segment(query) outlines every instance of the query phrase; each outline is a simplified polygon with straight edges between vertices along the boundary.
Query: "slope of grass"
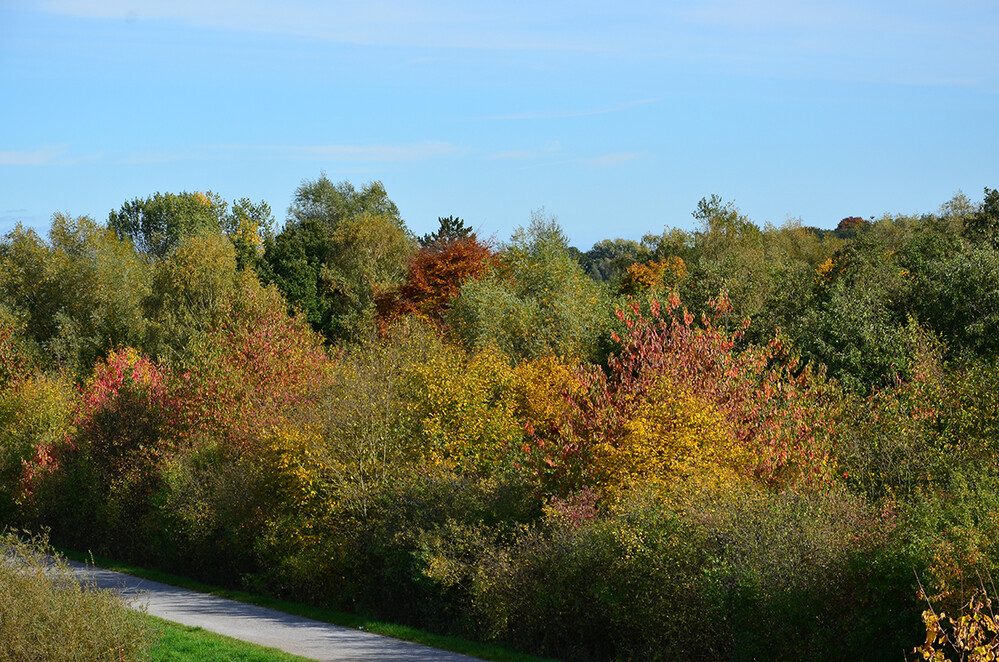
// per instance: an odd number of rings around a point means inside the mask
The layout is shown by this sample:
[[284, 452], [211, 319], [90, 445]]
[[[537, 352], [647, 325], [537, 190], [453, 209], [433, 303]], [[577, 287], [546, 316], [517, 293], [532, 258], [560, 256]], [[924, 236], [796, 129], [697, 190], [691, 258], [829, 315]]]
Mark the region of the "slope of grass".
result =
[[296, 662], [308, 660], [282, 651], [242, 641], [207, 631], [201, 628], [182, 625], [147, 615], [152, 643], [149, 653], [151, 662], [214, 662], [220, 660], [231, 662]]

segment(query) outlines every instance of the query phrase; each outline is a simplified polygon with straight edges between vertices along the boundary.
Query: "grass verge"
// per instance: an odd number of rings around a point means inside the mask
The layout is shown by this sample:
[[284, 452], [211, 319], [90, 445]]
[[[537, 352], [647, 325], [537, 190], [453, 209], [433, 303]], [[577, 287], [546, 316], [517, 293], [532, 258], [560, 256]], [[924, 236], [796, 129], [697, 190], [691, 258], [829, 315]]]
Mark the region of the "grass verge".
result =
[[[60, 553], [72, 560], [91, 563], [103, 568], [129, 574], [153, 581], [189, 589], [320, 621], [353, 628], [475, 657], [493, 662], [558, 662], [550, 658], [543, 658], [522, 653], [494, 644], [484, 644], [455, 637], [431, 633], [407, 626], [384, 622], [352, 614], [256, 595], [243, 591], [221, 588], [183, 577], [139, 567], [92, 555], [59, 548]], [[190, 659], [186, 658], [162, 658], [171, 660]], [[291, 657], [287, 659], [302, 659]]]
[[228, 662], [308, 662], [308, 658], [292, 655], [276, 649], [265, 647], [224, 636], [196, 627], [182, 625], [148, 615], [149, 639], [154, 642], [149, 651], [150, 662], [215, 662], [222, 659]]

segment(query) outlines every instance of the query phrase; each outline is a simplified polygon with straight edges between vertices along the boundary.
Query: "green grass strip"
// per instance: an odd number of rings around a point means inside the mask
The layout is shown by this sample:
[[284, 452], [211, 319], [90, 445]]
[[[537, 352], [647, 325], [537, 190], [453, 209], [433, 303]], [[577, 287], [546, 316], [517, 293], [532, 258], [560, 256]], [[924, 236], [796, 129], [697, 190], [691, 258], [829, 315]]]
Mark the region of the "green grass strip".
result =
[[300, 657], [272, 648], [265, 647], [225, 636], [196, 627], [186, 626], [156, 617], [147, 615], [150, 629], [150, 637], [155, 643], [150, 647], [149, 658], [151, 662], [215, 662], [219, 660], [230, 662], [307, 662], [308, 658]]
[[475, 657], [492, 662], [559, 662], [551, 658], [543, 658], [519, 652], [494, 644], [485, 644], [451, 636], [435, 634], [407, 626], [384, 622], [352, 614], [256, 595], [243, 591], [221, 588], [190, 579], [154, 570], [147, 569], [92, 555], [59, 548], [58, 552], [75, 561], [91, 563], [103, 568], [174, 586], [185, 588], [324, 622], [370, 632]]

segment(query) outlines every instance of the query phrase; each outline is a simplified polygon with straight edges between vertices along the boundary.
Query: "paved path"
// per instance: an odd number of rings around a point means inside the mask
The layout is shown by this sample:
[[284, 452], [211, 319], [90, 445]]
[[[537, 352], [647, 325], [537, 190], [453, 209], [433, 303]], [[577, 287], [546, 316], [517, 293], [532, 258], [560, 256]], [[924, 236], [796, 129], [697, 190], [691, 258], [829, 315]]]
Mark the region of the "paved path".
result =
[[388, 637], [321, 622], [265, 608], [77, 563], [71, 563], [79, 577], [93, 579], [99, 588], [120, 590], [125, 599], [134, 604], [145, 604], [149, 614], [189, 626], [195, 626], [231, 637], [286, 651], [293, 654], [325, 662], [383, 661], [388, 662], [476, 662], [474, 658]]

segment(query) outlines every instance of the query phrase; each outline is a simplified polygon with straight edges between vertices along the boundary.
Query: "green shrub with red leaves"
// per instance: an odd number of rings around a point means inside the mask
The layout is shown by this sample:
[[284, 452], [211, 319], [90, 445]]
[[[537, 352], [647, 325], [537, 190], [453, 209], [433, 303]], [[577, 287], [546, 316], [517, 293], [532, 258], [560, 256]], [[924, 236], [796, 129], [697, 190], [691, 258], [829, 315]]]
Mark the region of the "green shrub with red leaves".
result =
[[112, 353], [94, 367], [93, 375], [78, 390], [70, 430], [60, 438], [38, 440], [32, 458], [25, 463], [22, 486], [24, 499], [34, 504], [40, 521], [53, 527], [53, 539], [61, 544], [86, 545], [106, 552], [114, 550], [131, 558], [145, 558], [143, 532], [148, 523], [149, 497], [157, 482], [159, 460], [171, 444], [167, 423], [177, 414], [168, 389], [168, 373], [130, 347]]

